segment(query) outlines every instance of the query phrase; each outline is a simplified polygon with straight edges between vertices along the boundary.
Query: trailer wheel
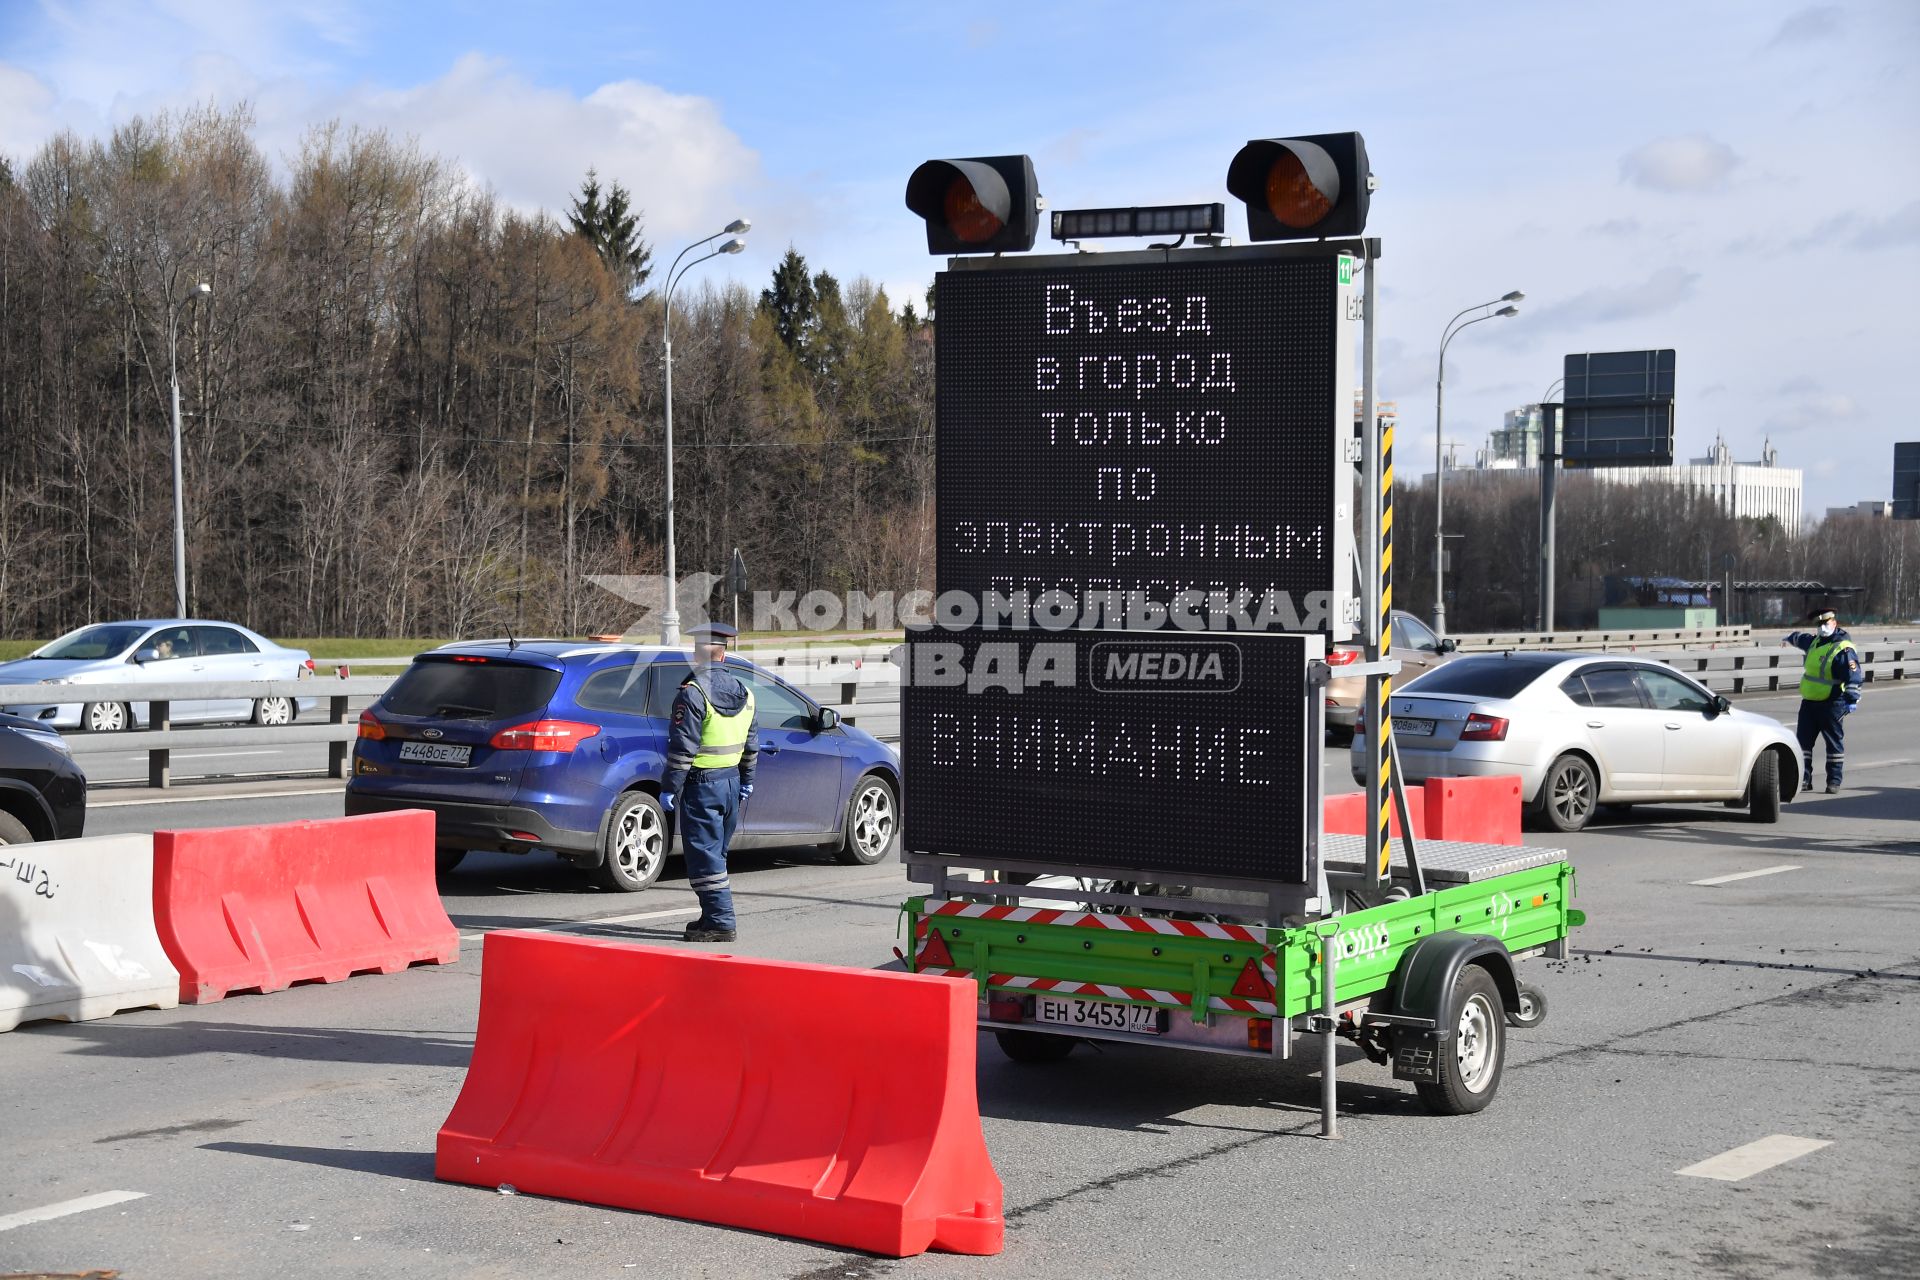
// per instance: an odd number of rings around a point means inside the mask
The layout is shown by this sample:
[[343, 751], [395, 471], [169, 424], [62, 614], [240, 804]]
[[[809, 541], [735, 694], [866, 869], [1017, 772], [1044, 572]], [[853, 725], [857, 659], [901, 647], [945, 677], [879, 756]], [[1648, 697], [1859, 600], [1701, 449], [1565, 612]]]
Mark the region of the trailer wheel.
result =
[[1508, 1010], [1505, 1016], [1509, 1025], [1521, 1029], [1530, 1029], [1540, 1026], [1545, 1020], [1549, 1005], [1543, 990], [1530, 984], [1519, 985], [1520, 1006], [1518, 1010]]
[[1461, 971], [1448, 1000], [1445, 1024], [1454, 1030], [1446, 1052], [1438, 1055], [1438, 1080], [1417, 1082], [1416, 1089], [1424, 1104], [1436, 1114], [1455, 1115], [1476, 1113], [1488, 1105], [1497, 1091], [1504, 1064], [1505, 1039], [1501, 995], [1491, 975], [1479, 965], [1470, 965]]
[[1001, 1050], [1012, 1061], [1024, 1064], [1049, 1064], [1064, 1060], [1072, 1051], [1077, 1041], [1069, 1037], [1014, 1030], [1000, 1030], [995, 1033]]

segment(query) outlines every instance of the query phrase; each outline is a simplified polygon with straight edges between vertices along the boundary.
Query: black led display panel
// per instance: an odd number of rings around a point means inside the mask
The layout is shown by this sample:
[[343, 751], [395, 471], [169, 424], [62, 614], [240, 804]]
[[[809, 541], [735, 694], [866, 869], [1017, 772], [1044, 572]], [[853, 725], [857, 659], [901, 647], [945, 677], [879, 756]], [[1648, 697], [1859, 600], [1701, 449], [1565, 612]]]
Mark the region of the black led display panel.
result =
[[1334, 458], [1337, 442], [1352, 431], [1352, 408], [1337, 397], [1338, 259], [1325, 257], [959, 270], [940, 273], [936, 290], [938, 590], [973, 594], [1062, 591], [1078, 604], [1080, 625], [1101, 626], [1090, 610], [1101, 594], [1137, 592], [1162, 605], [1189, 591], [1253, 604], [1245, 615], [1209, 616], [1206, 630], [1328, 631], [1335, 574]]
[[1027, 862], [1057, 866], [1141, 870], [1180, 885], [1234, 880], [1301, 885], [1306, 879], [1308, 768], [1318, 766], [1317, 745], [1307, 741], [1306, 637], [1298, 635], [944, 630], [910, 632], [902, 694], [907, 759], [906, 840], [908, 852], [974, 866]]

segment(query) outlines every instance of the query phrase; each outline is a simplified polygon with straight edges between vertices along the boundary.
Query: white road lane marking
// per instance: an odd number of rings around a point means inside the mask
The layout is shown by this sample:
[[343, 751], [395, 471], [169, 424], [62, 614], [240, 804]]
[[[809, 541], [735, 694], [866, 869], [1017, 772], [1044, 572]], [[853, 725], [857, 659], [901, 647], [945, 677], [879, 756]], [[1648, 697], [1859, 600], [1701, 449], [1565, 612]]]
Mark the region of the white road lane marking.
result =
[[596, 925], [617, 924], [687, 915], [699, 915], [701, 908], [693, 906], [585, 920], [570, 922], [567, 927], [584, 927]]
[[1802, 866], [1793, 864], [1781, 864], [1762, 868], [1689, 882], [1696, 886], [1715, 886], [1752, 878], [1800, 870]]
[[1799, 1158], [1830, 1145], [1829, 1141], [1776, 1134], [1755, 1141], [1676, 1171], [1677, 1175], [1733, 1182], [1743, 1180], [1776, 1166]]
[[120, 1190], [114, 1190], [72, 1199], [0, 1217], [0, 1232], [143, 1198], [149, 1193]]
[[105, 801], [89, 801], [89, 808], [94, 809], [189, 803], [215, 803], [336, 794], [344, 790], [344, 783], [332, 786], [305, 789], [218, 796], [200, 796], [190, 795], [151, 799], [147, 798]]
[[1857, 763], [1848, 761], [1849, 769], [1873, 769], [1909, 765], [1916, 763], [1916, 759], [1908, 758], [1895, 759]]

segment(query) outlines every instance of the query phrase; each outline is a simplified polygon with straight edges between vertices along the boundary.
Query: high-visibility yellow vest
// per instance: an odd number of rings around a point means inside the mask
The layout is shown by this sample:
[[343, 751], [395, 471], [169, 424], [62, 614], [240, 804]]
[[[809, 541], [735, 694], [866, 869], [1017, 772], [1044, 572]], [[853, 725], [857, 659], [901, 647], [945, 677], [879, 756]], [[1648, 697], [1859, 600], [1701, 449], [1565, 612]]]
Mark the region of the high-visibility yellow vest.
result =
[[1806, 654], [1803, 676], [1799, 686], [1800, 695], [1805, 701], [1828, 701], [1843, 681], [1833, 677], [1833, 663], [1840, 653], [1856, 649], [1850, 640], [1822, 642], [1817, 640], [1809, 648]]
[[696, 676], [691, 682], [702, 692], [705, 707], [701, 731], [700, 750], [691, 763], [694, 769], [719, 769], [737, 766], [742, 758], [745, 743], [753, 724], [754, 698], [751, 689], [747, 689], [745, 703], [739, 711], [731, 714], [717, 712], [710, 691]]

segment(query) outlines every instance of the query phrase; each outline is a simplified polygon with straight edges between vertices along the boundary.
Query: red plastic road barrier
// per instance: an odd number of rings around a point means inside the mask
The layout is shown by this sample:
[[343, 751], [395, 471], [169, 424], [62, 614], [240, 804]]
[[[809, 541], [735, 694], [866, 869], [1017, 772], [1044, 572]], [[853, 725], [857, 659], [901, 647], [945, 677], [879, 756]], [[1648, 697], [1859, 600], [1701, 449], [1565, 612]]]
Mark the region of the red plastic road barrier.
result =
[[1505, 845], [1521, 845], [1521, 779], [1516, 775], [1505, 776], [1429, 778], [1425, 784], [1427, 832], [1435, 839]]
[[[1329, 796], [1323, 802], [1323, 830], [1329, 834], [1364, 835], [1369, 828], [1365, 792], [1357, 792]], [[1428, 816], [1420, 784], [1406, 786], [1408, 808], [1416, 840], [1428, 838]], [[1390, 813], [1390, 830], [1393, 835], [1401, 834], [1397, 810]]]
[[275, 992], [302, 980], [339, 981], [359, 971], [393, 972], [421, 962], [449, 963], [458, 958], [458, 934], [441, 905], [435, 883], [434, 816], [425, 810], [272, 825], [156, 833], [154, 837], [154, 915], [161, 943], [180, 974], [182, 1002], [207, 1003], [237, 991]]
[[435, 1173], [441, 1179], [713, 1222], [903, 1257], [933, 1249], [972, 1254], [997, 1254], [1003, 1242], [1002, 1189], [986, 1151], [975, 1093], [976, 992], [969, 981], [764, 960], [520, 931], [495, 931], [485, 938], [478, 1036], [463, 1089], [437, 1140]]

